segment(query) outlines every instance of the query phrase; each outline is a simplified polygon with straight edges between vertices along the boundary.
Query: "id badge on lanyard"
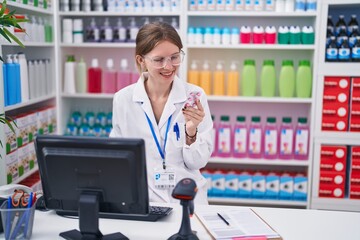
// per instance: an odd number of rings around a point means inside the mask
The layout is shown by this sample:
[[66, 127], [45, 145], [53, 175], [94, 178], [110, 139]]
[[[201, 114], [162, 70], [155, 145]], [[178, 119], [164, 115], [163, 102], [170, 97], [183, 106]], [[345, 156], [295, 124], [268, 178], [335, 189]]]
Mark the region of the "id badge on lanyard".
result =
[[176, 176], [175, 172], [172, 168], [160, 169], [155, 168], [154, 171], [154, 178], [155, 188], [162, 189], [174, 188], [175, 186], [176, 180]]

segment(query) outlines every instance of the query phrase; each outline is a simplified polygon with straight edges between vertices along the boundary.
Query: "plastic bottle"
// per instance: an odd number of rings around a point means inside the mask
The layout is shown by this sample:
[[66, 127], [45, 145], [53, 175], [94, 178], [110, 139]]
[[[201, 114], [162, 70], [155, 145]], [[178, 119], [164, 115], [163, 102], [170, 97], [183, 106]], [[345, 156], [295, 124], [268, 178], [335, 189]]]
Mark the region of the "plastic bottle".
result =
[[7, 93], [8, 105], [11, 105], [16, 104], [21, 102], [20, 73], [20, 66], [18, 63], [14, 62], [14, 60], [10, 54], [6, 56], [6, 69], [5, 71], [7, 75], [6, 80], [7, 78]]
[[315, 12], [317, 9], [317, 0], [306, 0], [306, 4], [305, 8], [307, 12]]
[[265, 1], [265, 11], [275, 11], [275, 4], [276, 0], [269, 0]]
[[29, 100], [29, 84], [28, 73], [28, 69], [26, 57], [24, 53], [18, 53], [18, 58], [20, 67], [20, 71], [21, 89], [21, 96], [22, 102], [25, 102]]
[[131, 84], [131, 73], [129, 69], [128, 68], [128, 63], [127, 59], [121, 59], [120, 65], [120, 69], [118, 73], [117, 72], [116, 89], [117, 91]]
[[[29, 98], [32, 99], [36, 97], [36, 93], [35, 88], [36, 90], [35, 77], [35, 70], [34, 61], [30, 60], [28, 61], [28, 65], [29, 83]], [[5, 82], [6, 84], [6, 81]]]
[[199, 86], [200, 82], [200, 72], [198, 71], [197, 64], [197, 60], [192, 60], [191, 67], [190, 65], [190, 70], [188, 72], [188, 83], [190, 83]]
[[117, 25], [114, 29], [114, 38], [113, 36], [114, 42], [125, 42], [126, 40], [126, 30], [124, 26], [123, 28], [122, 18], [118, 18]]
[[309, 98], [311, 97], [312, 85], [312, 76], [310, 64], [310, 61], [306, 60], [301, 60], [300, 62], [299, 60], [299, 64], [298, 68], [296, 72], [296, 88], [295, 86], [296, 92], [296, 97], [301, 98]]
[[301, 44], [301, 31], [299, 26], [292, 26], [290, 27], [289, 42], [291, 44]]
[[129, 30], [129, 41], [131, 42], [135, 42], [137, 34], [139, 30], [139, 29], [136, 25], [135, 17], [129, 17], [130, 21]]
[[[3, 84], [4, 100], [4, 106], [8, 106], [9, 105], [8, 100], [8, 80], [9, 82], [7, 75], [8, 77], [7, 72], [7, 62], [4, 62], [3, 67], [2, 65], [3, 71]], [[7, 58], [6, 61], [8, 61]], [[11, 61], [11, 58], [10, 59]]]
[[218, 61], [217, 66], [216, 64], [216, 69], [213, 74], [213, 95], [218, 95], [222, 96], [225, 95], [225, 73], [223, 69], [223, 66], [222, 61]]
[[306, 0], [295, 0], [295, 11], [298, 12], [305, 12], [306, 8]]
[[95, 57], [93, 60], [92, 58], [91, 66], [88, 70], [88, 92], [91, 93], [101, 93], [102, 79], [102, 70], [99, 66], [97, 57], [96, 59]]
[[264, 11], [265, 4], [264, 0], [254, 0], [254, 10], [257, 11]]
[[86, 93], [88, 88], [87, 85], [87, 67], [85, 62], [82, 57], [80, 60], [81, 61], [77, 63], [76, 68], [76, 78], [75, 76], [76, 84], [76, 92], [79, 93]]
[[226, 85], [227, 89], [226, 94], [229, 96], [239, 96], [239, 84], [240, 82], [239, 73], [237, 69], [237, 65], [235, 61], [233, 61], [230, 66], [230, 70], [227, 74], [227, 83]]
[[309, 131], [309, 127], [307, 123], [307, 118], [298, 118], [298, 123], [296, 127], [295, 136], [295, 142], [294, 159], [301, 160], [307, 160], [308, 158], [309, 144], [309, 135], [310, 135]]
[[301, 43], [304, 44], [314, 44], [315, 40], [314, 30], [312, 26], [303, 26], [301, 33]]
[[275, 96], [276, 86], [276, 75], [275, 71], [274, 60], [264, 60], [263, 65], [261, 72], [261, 96], [266, 97], [273, 97]]
[[205, 27], [205, 31], [203, 36], [203, 40], [205, 44], [212, 44], [213, 42], [213, 28], [211, 27]]
[[207, 95], [211, 95], [212, 93], [212, 86], [211, 73], [209, 69], [209, 65], [208, 61], [205, 60], [202, 71], [200, 73], [200, 87], [204, 89], [204, 90]]
[[325, 58], [327, 62], [334, 62], [338, 60], [338, 50], [336, 41], [336, 37], [335, 36], [331, 36], [333, 37], [330, 37], [330, 42], [326, 50], [326, 54]]
[[293, 12], [295, 8], [295, 1], [293, 0], [286, 0], [285, 3], [285, 12]]
[[246, 122], [246, 117], [244, 116], [237, 116], [237, 118], [236, 122], [234, 126], [234, 130], [233, 137], [234, 137], [233, 142], [233, 157], [238, 158], [243, 158], [247, 157], [247, 153], [248, 143], [247, 145], [248, 139], [248, 130]]
[[352, 14], [347, 26], [348, 34], [349, 36], [353, 31], [353, 27], [357, 26], [358, 28], [359, 26], [359, 24], [357, 20], [357, 16], [356, 14]]
[[341, 45], [338, 50], [338, 61], [341, 62], [349, 62], [351, 59], [351, 50], [347, 39], [344, 39], [341, 44]]
[[245, 0], [235, 0], [235, 11], [242, 11], [244, 10], [244, 6]]
[[227, 1], [223, 0], [216, 0], [216, 5], [215, 3], [216, 7], [216, 11], [224, 11], [225, 9], [225, 2]]
[[332, 19], [332, 15], [328, 15], [327, 22], [327, 28], [331, 29], [331, 30], [334, 34], [335, 29], [334, 24]]
[[45, 96], [47, 88], [47, 81], [46, 76], [45, 61], [43, 59], [39, 59], [41, 60], [38, 60], [39, 64], [39, 68], [40, 74], [39, 73], [40, 78], [39, 85], [39, 91], [40, 95], [38, 96]]
[[348, 40], [348, 38], [346, 26], [341, 26], [340, 28], [339, 26], [339, 31], [337, 35], [336, 42], [337, 42], [337, 46], [340, 47], [342, 43], [345, 39]]
[[111, 26], [110, 25], [109, 18], [105, 18], [104, 24], [102, 28], [101, 27], [100, 36], [100, 41], [103, 42], [112, 42], [113, 40], [113, 30]]
[[68, 55], [67, 60], [65, 63], [64, 72], [64, 93], [74, 94], [76, 93], [75, 80], [75, 67], [76, 69], [75, 57], [72, 55]]
[[346, 29], [346, 24], [345, 20], [344, 15], [339, 15], [339, 18], [335, 25], [335, 35], [338, 36], [340, 31], [341, 27], [345, 27]]
[[253, 11], [254, 9], [254, 1], [249, 0], [245, 0], [245, 8], [244, 6], [245, 11]]
[[240, 37], [241, 43], [246, 44], [252, 43], [251, 42], [251, 37], [252, 33], [251, 32], [251, 28], [248, 26], [242, 26], [240, 30]]
[[90, 26], [86, 29], [86, 33], [85, 40], [87, 42], [96, 42], [100, 41], [100, 33], [99, 29], [96, 24], [95, 18], [92, 18], [90, 24]]
[[264, 156], [262, 156], [266, 159], [276, 159], [278, 155], [278, 129], [276, 123], [276, 118], [274, 117], [268, 117], [267, 120], [264, 130], [264, 136], [263, 140], [264, 140], [263, 144], [264, 148]]
[[244, 65], [242, 73], [242, 78], [241, 76], [242, 82], [242, 88], [241, 86], [243, 96], [255, 96], [256, 94], [257, 84], [257, 80], [255, 64], [255, 60], [251, 59], [247, 59], [244, 61]]
[[85, 12], [90, 12], [91, 10], [91, 0], [83, 0], [82, 3], [82, 11]]
[[231, 31], [231, 38], [230, 43], [233, 45], [239, 44], [240, 42], [240, 36], [239, 29], [237, 28], [232, 28]]
[[334, 33], [333, 32], [330, 27], [327, 27], [326, 42], [326, 49], [329, 45], [331, 40], [331, 37], [335, 37]]
[[360, 37], [360, 33], [359, 28], [358, 26], [353, 26], [352, 29], [352, 31], [349, 37], [349, 44], [350, 48], [354, 48], [352, 47], [354, 46], [356, 42], [356, 39], [359, 35]]
[[195, 43], [198, 44], [202, 44], [204, 43], [204, 39], [203, 30], [201, 27], [196, 27], [195, 32]]
[[276, 0], [275, 5], [275, 11], [278, 12], [285, 12], [285, 0]]
[[221, 44], [221, 40], [222, 32], [220, 28], [218, 27], [214, 27], [213, 30], [213, 44], [215, 45], [219, 45]]
[[285, 26], [280, 26], [278, 30], [278, 44], [289, 44], [290, 38], [290, 36], [289, 27]]
[[294, 130], [292, 124], [292, 119], [289, 117], [283, 117], [282, 120], [282, 124], [280, 125], [279, 136], [279, 152], [278, 150], [279, 155], [278, 158], [281, 159], [292, 159], [293, 157], [293, 150], [294, 134]]
[[171, 21], [171, 26], [174, 27], [179, 33], [179, 26], [176, 18], [174, 16]]
[[102, 84], [102, 92], [105, 93], [115, 93], [117, 88], [116, 84], [117, 82], [117, 77], [116, 72], [114, 68], [114, 64], [113, 59], [109, 58], [106, 63], [106, 68], [103, 73], [104, 74]]
[[360, 62], [360, 36], [357, 36], [356, 38], [356, 42], [352, 49], [352, 53], [351, 57], [353, 62]]
[[251, 122], [249, 130], [248, 151], [248, 156], [251, 158], [261, 158], [262, 156], [262, 131], [261, 122], [260, 124], [261, 119], [259, 116], [255, 116], [251, 118]]
[[276, 28], [273, 26], [266, 26], [265, 31], [265, 37], [264, 35], [265, 43], [268, 44], [275, 44], [276, 42]]
[[195, 29], [194, 27], [190, 27], [188, 28], [187, 37], [187, 43], [190, 44], [195, 44]]
[[291, 60], [283, 60], [282, 65], [280, 72], [279, 79], [279, 93], [280, 97], [283, 97], [290, 98], [294, 96], [295, 86], [295, 71], [293, 65], [293, 61]]
[[225, 27], [224, 29], [223, 27], [221, 38], [221, 43], [224, 45], [229, 45], [231, 41], [231, 37], [230, 28]]
[[225, 3], [225, 10], [228, 11], [233, 11], [235, 10], [235, 6], [234, 5], [236, 1], [234, 0], [226, 0]]
[[253, 29], [253, 43], [256, 44], [262, 44], [264, 40], [264, 28], [261, 26], [254, 26]]
[[220, 122], [218, 128], [218, 142], [217, 147], [218, 151], [217, 156], [222, 157], [230, 157], [232, 152], [231, 145], [232, 135], [231, 126], [229, 120], [230, 120], [229, 116], [225, 115], [224, 115], [220, 117]]

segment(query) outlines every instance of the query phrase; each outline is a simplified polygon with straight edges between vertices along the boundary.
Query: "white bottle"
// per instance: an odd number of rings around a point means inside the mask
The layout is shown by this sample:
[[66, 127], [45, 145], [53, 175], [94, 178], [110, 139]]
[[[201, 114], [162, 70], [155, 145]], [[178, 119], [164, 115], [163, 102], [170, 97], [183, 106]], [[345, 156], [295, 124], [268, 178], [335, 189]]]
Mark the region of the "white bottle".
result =
[[189, 6], [189, 10], [192, 11], [197, 11], [198, 9], [198, 1], [196, 0], [190, 0]]
[[122, 19], [123, 18], [118, 18], [117, 25], [114, 30], [114, 41], [117, 42], [125, 42], [126, 40], [126, 30], [124, 26], [123, 28]]
[[35, 85], [35, 70], [34, 61], [30, 60], [29, 60], [27, 65], [28, 65], [29, 82], [29, 99], [34, 99], [35, 97], [35, 90], [36, 92]]
[[143, 2], [143, 6], [144, 12], [151, 12], [152, 10], [152, 0], [144, 0]]
[[179, 34], [179, 28], [177, 20], [174, 16], [171, 21], [172, 28], [173, 26], [178, 32]]
[[254, 0], [254, 10], [257, 11], [263, 11], [264, 9], [264, 0]]
[[204, 37], [202, 31], [203, 31], [201, 27], [197, 27], [195, 30], [195, 43], [198, 44], [203, 44], [204, 42]]
[[40, 81], [41, 77], [40, 76], [42, 73], [40, 71], [39, 61], [38, 60], [34, 60], [34, 73], [35, 71], [34, 78], [34, 98], [38, 98], [40, 95]]
[[265, 3], [265, 10], [268, 11], [274, 11], [275, 9], [275, 0], [266, 0]]
[[76, 65], [75, 61], [74, 56], [68, 56], [66, 63], [65, 61], [64, 74], [64, 93], [74, 94], [76, 93], [75, 80], [75, 71]]
[[171, 12], [178, 13], [180, 10], [180, 0], [171, 0]]
[[189, 27], [188, 29], [187, 36], [187, 43], [190, 44], [195, 44], [195, 29], [193, 27]]
[[80, 61], [76, 65], [76, 75], [75, 79], [76, 91], [78, 93], [86, 93], [87, 91], [87, 66], [82, 57]]
[[128, 19], [132, 20], [130, 22], [129, 28], [130, 36], [130, 42], [135, 42], [137, 34], [139, 30], [140, 29], [136, 26], [135, 17], [131, 17]]
[[18, 59], [20, 67], [20, 71], [21, 89], [21, 94], [22, 102], [25, 102], [29, 100], [29, 84], [28, 73], [28, 69], [26, 57], [24, 53], [18, 53]]
[[80, 0], [71, 0], [71, 9], [69, 10], [73, 11], [78, 12], [80, 11]]
[[235, 7], [235, 0], [226, 0], [225, 3], [225, 10], [228, 11], [234, 11]]
[[205, 30], [203, 37], [204, 35], [204, 44], [212, 44], [213, 42], [213, 28], [211, 27], [206, 27]]
[[218, 27], [214, 27], [213, 30], [213, 44], [218, 45], [222, 44], [221, 43], [221, 29]]
[[94, 7], [94, 11], [98, 11], [100, 12], [104, 11], [103, 4], [102, 5], [102, 0], [93, 0]]
[[285, 3], [285, 12], [294, 12], [295, 6], [295, 1], [293, 0], [286, 0]]
[[45, 72], [46, 71], [45, 66], [45, 61], [41, 59], [39, 61], [38, 59], [39, 67], [38, 65], [40, 74], [39, 83], [39, 96], [45, 96], [46, 94], [47, 88], [47, 84]]
[[239, 29], [237, 28], [232, 28], [231, 31], [231, 44], [234, 45], [239, 44], [240, 42], [240, 36]]
[[171, 0], [162, 0], [162, 3], [160, 11], [163, 12], [169, 13], [171, 10]]
[[153, 0], [152, 7], [152, 12], [160, 12], [161, 10], [161, 4], [162, 6], [161, 0]]
[[224, 11], [225, 9], [225, 0], [217, 0], [216, 6], [216, 10], [219, 11]]
[[45, 62], [45, 72], [47, 84], [47, 93], [48, 95], [54, 93], [55, 89], [54, 78], [52, 77], [53, 75], [53, 73], [51, 65], [50, 59], [46, 59]]
[[111, 26], [110, 25], [109, 18], [105, 18], [104, 26], [102, 27], [101, 34], [101, 41], [104, 42], [112, 42], [113, 40], [113, 30]]
[[276, 0], [275, 5], [275, 11], [278, 12], [285, 12], [285, 1], [287, 0]]
[[245, 10], [248, 11], [253, 11], [254, 9], [254, 5], [253, 1], [255, 0], [245, 0]]
[[229, 45], [231, 41], [231, 36], [230, 29], [228, 28], [223, 28], [221, 37], [221, 41], [223, 45]]
[[207, 0], [198, 0], [197, 6], [197, 10], [200, 11], [206, 11], [207, 9]]
[[115, 11], [117, 12], [121, 12], [121, 13], [125, 12], [125, 0], [118, 0], [116, 5], [115, 7]]
[[64, 12], [66, 12], [70, 11], [70, 5], [69, 0], [60, 0], [60, 10]]
[[[63, 43], [73, 43], [73, 24], [72, 19], [66, 19], [66, 18], [62, 20], [63, 29], [62, 38]], [[34, 27], [32, 32], [35, 34], [33, 34], [34, 38], [33, 41], [37, 41], [39, 37], [37, 31], [37, 26], [35, 26], [35, 30], [34, 32]], [[35, 19], [31, 20], [34, 21], [34, 20]], [[31, 23], [34, 24], [34, 23], [35, 22]]]
[[115, 12], [116, 10], [116, 0], [107, 0], [107, 11], [110, 12]]
[[244, 1], [246, 0], [235, 0], [235, 11], [244, 11]]
[[90, 12], [91, 10], [91, 0], [82, 0], [82, 11], [86, 12]]
[[39, 42], [44, 43], [45, 41], [45, 30], [42, 17], [39, 16], [38, 20], [37, 31], [38, 37]]
[[83, 20], [81, 19], [73, 19], [73, 42], [76, 43], [82, 43], [83, 41]]
[[206, 0], [207, 2], [207, 9], [208, 11], [212, 11], [216, 10], [216, 1], [218, 0]]

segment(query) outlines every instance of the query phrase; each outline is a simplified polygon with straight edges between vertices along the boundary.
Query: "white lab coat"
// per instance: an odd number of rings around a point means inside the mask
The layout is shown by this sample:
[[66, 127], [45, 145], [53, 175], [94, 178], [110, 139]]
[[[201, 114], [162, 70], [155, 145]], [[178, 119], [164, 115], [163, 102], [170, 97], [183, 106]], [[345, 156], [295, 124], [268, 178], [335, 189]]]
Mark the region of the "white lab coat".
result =
[[[154, 176], [155, 168], [162, 169], [162, 160], [157, 147], [145, 114], [146, 113], [151, 121], [160, 144], [163, 148], [166, 129], [169, 116], [172, 115], [165, 151], [165, 159], [167, 168], [172, 168], [176, 175], [176, 183], [186, 177], [194, 179], [196, 182], [198, 190], [194, 202], [200, 204], [208, 204], [207, 199], [207, 191], [206, 180], [201, 174], [199, 170], [207, 164], [213, 149], [212, 134], [213, 124], [206, 96], [203, 90], [197, 86], [187, 83], [176, 77], [158, 125], [156, 122], [152, 109], [150, 101], [144, 87], [144, 73], [139, 79], [137, 83], [129, 86], [119, 91], [114, 95], [113, 104], [113, 128], [110, 137], [144, 138], [145, 142], [149, 192], [149, 198], [151, 202], [177, 202], [171, 195], [173, 189], [157, 189], [154, 185]], [[198, 131], [196, 141], [191, 146], [186, 145], [185, 129], [184, 128], [185, 122], [182, 110], [189, 94], [194, 91], [201, 92], [200, 100], [205, 112], [205, 117], [198, 127]], [[177, 123], [180, 129], [180, 138], [178, 141], [173, 126]]]

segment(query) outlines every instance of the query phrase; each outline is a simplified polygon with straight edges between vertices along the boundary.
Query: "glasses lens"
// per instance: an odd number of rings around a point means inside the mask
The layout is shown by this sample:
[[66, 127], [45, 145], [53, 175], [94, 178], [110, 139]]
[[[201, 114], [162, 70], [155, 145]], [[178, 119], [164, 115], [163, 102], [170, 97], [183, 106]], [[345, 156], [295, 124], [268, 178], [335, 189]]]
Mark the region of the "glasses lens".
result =
[[170, 60], [171, 64], [175, 66], [176, 66], [180, 65], [183, 59], [184, 55], [184, 53], [182, 52], [175, 54], [169, 57], [159, 58], [152, 58], [151, 60], [154, 67], [158, 68], [162, 68], [166, 65], [168, 60]]

